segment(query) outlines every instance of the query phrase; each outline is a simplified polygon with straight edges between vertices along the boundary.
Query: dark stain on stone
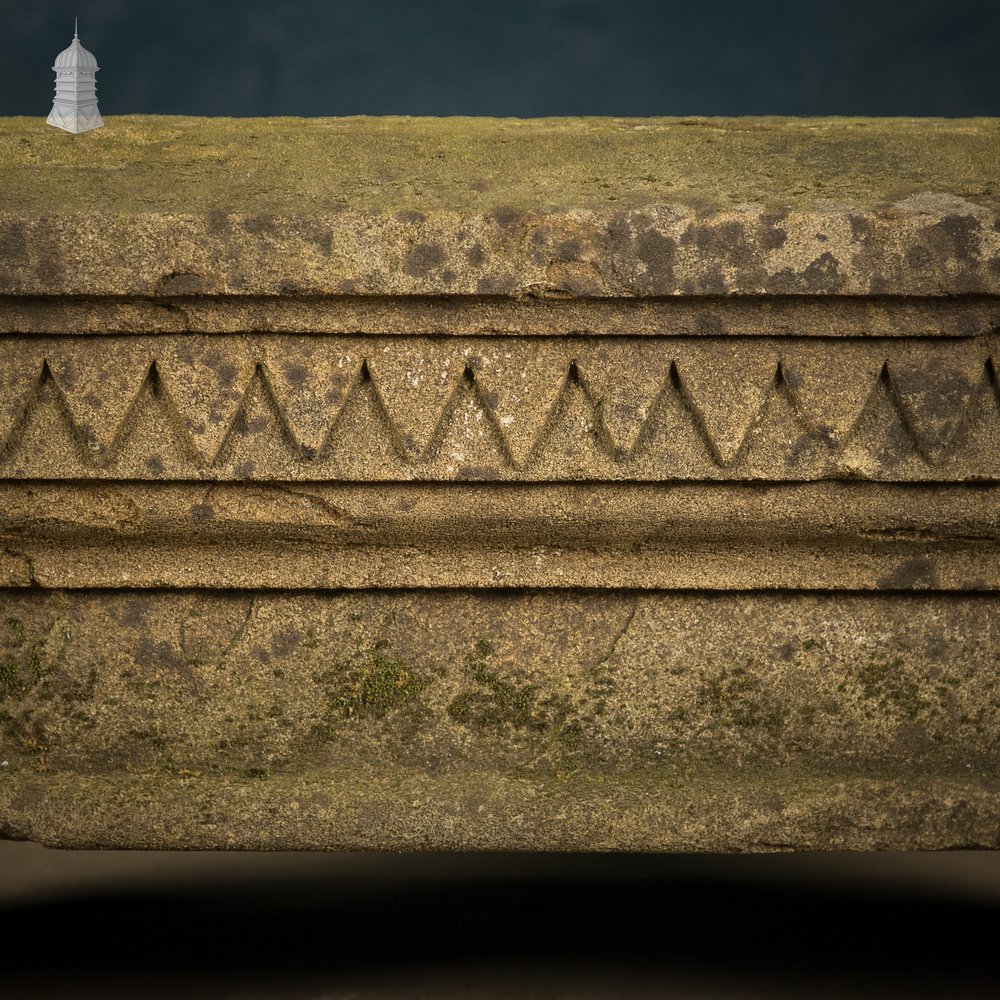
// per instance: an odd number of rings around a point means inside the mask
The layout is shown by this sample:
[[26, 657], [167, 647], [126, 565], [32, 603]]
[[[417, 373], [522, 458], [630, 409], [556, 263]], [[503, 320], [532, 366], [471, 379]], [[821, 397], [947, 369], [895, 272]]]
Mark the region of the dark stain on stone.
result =
[[479, 179], [472, 181], [469, 185], [470, 189], [477, 192], [484, 192], [490, 188], [486, 181]]
[[787, 242], [787, 231], [781, 225], [787, 217], [787, 212], [767, 213], [761, 216], [760, 244], [764, 250], [773, 250], [781, 247]]
[[75, 389], [77, 381], [77, 375], [75, 367], [72, 362], [68, 362], [60, 367], [58, 381], [62, 387], [71, 391]]
[[120, 618], [120, 622], [124, 625], [130, 627], [143, 627], [146, 623], [148, 610], [146, 604], [142, 600], [134, 599], [126, 602], [122, 611]]
[[720, 267], [715, 267], [699, 275], [697, 286], [698, 293], [703, 294], [708, 294], [721, 295], [726, 293], [727, 289], [725, 278]]
[[721, 335], [725, 333], [726, 329], [722, 319], [717, 313], [706, 313], [697, 317], [696, 321], [695, 332], [700, 335], [711, 334]]
[[925, 246], [921, 245], [917, 245], [909, 248], [906, 253], [905, 258], [907, 266], [911, 269], [917, 271], [924, 271], [929, 270], [932, 264], [932, 252]]
[[215, 513], [214, 509], [210, 504], [200, 503], [191, 506], [191, 514], [195, 520], [203, 523], [211, 520], [215, 517]]
[[44, 281], [52, 287], [58, 287], [63, 280], [65, 273], [63, 260], [59, 252], [53, 247], [45, 247], [38, 255], [38, 262], [37, 269]]
[[259, 216], [250, 216], [242, 220], [243, 228], [248, 232], [256, 236], [271, 235], [277, 231], [277, 226], [274, 219], [267, 216], [261, 215]]
[[404, 260], [404, 271], [412, 277], [425, 277], [433, 270], [441, 266], [445, 260], [445, 253], [439, 245], [428, 243], [420, 243], [408, 252]]
[[232, 362], [226, 361], [215, 363], [214, 365], [210, 359], [207, 363], [213, 368], [221, 388], [227, 390], [231, 389], [235, 382], [237, 375], [237, 368]]
[[875, 232], [875, 227], [872, 221], [864, 215], [852, 214], [849, 217], [849, 222], [851, 229], [852, 239], [857, 242], [868, 243], [874, 238]]
[[921, 414], [925, 421], [929, 417], [932, 421], [946, 423], [951, 429], [961, 420], [965, 406], [973, 390], [973, 385], [961, 372], [931, 370], [926, 372], [919, 370], [906, 381], [907, 390], [920, 393], [922, 399]]
[[839, 270], [839, 262], [830, 252], [826, 252], [807, 266], [803, 274], [806, 290], [817, 293], [830, 293], [839, 291], [845, 285], [846, 280]]
[[449, 268], [442, 271], [441, 277], [443, 284], [450, 285], [455, 282], [456, 278], [455, 272]]
[[980, 221], [974, 217], [966, 215], [951, 215], [928, 227], [924, 232], [933, 238], [935, 243], [947, 243], [955, 257], [967, 260], [976, 256], [980, 248]]
[[206, 215], [206, 227], [208, 234], [214, 237], [219, 237], [228, 235], [231, 229], [231, 223], [227, 211], [220, 209], [215, 209], [210, 211]]
[[164, 462], [157, 456], [155, 455], [147, 459], [145, 465], [150, 474], [155, 476], [159, 476], [163, 474], [165, 470]]
[[405, 209], [396, 213], [397, 220], [406, 224], [419, 224], [425, 222], [426, 218], [423, 213], [415, 210]]
[[308, 372], [304, 365], [293, 363], [285, 363], [282, 367], [282, 371], [287, 382], [294, 387], [299, 388], [305, 384]]
[[911, 458], [914, 452], [913, 442], [911, 436], [903, 422], [897, 417], [886, 427], [881, 427], [878, 446], [875, 452], [876, 458], [884, 470], [891, 471], [900, 464]]
[[577, 238], [573, 238], [568, 240], [564, 240], [557, 243], [554, 249], [554, 255], [556, 260], [565, 262], [578, 260], [582, 252], [582, 248], [581, 241]]
[[244, 436], [249, 432], [249, 425], [247, 420], [247, 416], [243, 408], [239, 408], [232, 421], [231, 427], [232, 433]]
[[487, 217], [491, 218], [500, 228], [507, 230], [515, 229], [519, 228], [525, 224], [529, 214], [523, 210], [509, 206], [498, 206], [487, 213]]
[[879, 579], [876, 585], [879, 590], [935, 589], [939, 581], [937, 569], [933, 562], [927, 557], [916, 557], [907, 560], [890, 573]]
[[477, 293], [485, 295], [502, 295], [509, 294], [516, 290], [517, 286], [515, 280], [511, 276], [507, 275], [498, 276], [491, 275], [482, 277], [477, 283]]
[[632, 240], [632, 229], [628, 217], [622, 213], [616, 213], [608, 221], [605, 228], [608, 246], [611, 252], [620, 254], [628, 251]]
[[466, 253], [466, 257], [467, 261], [471, 267], [477, 268], [481, 267], [484, 259], [482, 244], [477, 241]]
[[300, 631], [293, 629], [286, 629], [275, 634], [271, 641], [271, 650], [276, 656], [283, 657], [289, 654], [299, 643], [302, 639], [303, 635]]
[[249, 461], [245, 461], [235, 468], [235, 476], [239, 479], [250, 479], [254, 476], [255, 470], [255, 463]]
[[671, 290], [675, 284], [675, 272], [676, 240], [650, 229], [646, 229], [636, 240], [636, 255], [646, 265], [647, 273], [642, 291], [664, 291]]
[[499, 476], [498, 472], [491, 468], [478, 466], [462, 465], [455, 471], [455, 480], [466, 481], [477, 480], [482, 481], [497, 480]]
[[[813, 438], [810, 434], [803, 432], [798, 435], [785, 457], [784, 464], [787, 469], [794, 469], [799, 468], [812, 457], [815, 451], [815, 443]], [[824, 437], [822, 429], [819, 436]]]
[[801, 379], [793, 369], [789, 368], [782, 364], [781, 367], [781, 377], [784, 382], [790, 389], [795, 390], [799, 389], [801, 385]]
[[153, 667], [160, 666], [175, 670], [186, 670], [186, 665], [175, 649], [165, 640], [154, 641], [150, 636], [144, 636], [140, 641], [136, 651], [135, 660], [142, 667]]
[[27, 242], [24, 223], [15, 221], [9, 223], [0, 230], [0, 263], [9, 265], [23, 262], [27, 255]]
[[[547, 251], [552, 243], [553, 237], [553, 232], [552, 227], [545, 225], [540, 225], [533, 228], [530, 235], [530, 240], [531, 244], [535, 249]], [[538, 259], [536, 255], [535, 259]]]
[[163, 295], [190, 295], [206, 293], [212, 291], [211, 282], [201, 275], [190, 272], [172, 272], [161, 277], [156, 286], [156, 294]]
[[742, 223], [734, 221], [728, 221], [717, 224], [693, 224], [685, 231], [682, 242], [688, 245], [693, 244], [701, 254], [711, 259], [726, 260], [741, 266], [747, 266], [752, 262], [753, 251], [748, 241], [745, 229]]

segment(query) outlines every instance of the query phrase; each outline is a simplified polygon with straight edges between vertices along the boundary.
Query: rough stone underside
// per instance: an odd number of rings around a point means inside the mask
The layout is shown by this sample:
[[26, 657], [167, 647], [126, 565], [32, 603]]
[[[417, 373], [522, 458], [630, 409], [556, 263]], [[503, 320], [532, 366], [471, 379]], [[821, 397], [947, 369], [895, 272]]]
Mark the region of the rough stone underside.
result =
[[0, 144], [0, 835], [75, 847], [400, 848], [731, 850], [1000, 847], [1000, 222], [994, 174], [1000, 151], [997, 122], [702, 120], [497, 122], [416, 120], [248, 121], [124, 118], [80, 139], [12, 120]]

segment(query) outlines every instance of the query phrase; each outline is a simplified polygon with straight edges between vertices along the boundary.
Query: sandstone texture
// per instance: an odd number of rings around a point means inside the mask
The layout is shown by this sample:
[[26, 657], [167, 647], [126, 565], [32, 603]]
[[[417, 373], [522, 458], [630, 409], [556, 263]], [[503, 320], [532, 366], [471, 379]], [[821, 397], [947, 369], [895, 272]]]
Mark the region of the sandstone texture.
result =
[[212, 119], [121, 117], [78, 137], [25, 118], [0, 120], [0, 835], [71, 847], [389, 849], [755, 850], [1000, 847], [1000, 122], [995, 120], [737, 119]]
[[39, 130], [35, 119], [6, 119], [0, 144], [0, 281], [9, 292], [125, 295], [264, 294], [460, 295], [533, 294], [592, 296], [993, 293], [1000, 281], [996, 156], [1000, 127], [995, 120], [651, 119], [508, 120], [380, 118], [254, 120], [121, 117], [86, 139]]

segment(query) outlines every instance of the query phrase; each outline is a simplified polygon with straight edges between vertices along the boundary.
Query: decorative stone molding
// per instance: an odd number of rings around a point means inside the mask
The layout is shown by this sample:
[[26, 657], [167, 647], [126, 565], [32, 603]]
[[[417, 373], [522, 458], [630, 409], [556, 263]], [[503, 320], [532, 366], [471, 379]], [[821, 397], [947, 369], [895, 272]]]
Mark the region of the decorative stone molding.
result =
[[761, 849], [999, 846], [1000, 504], [1000, 214], [994, 188], [1000, 125], [990, 120], [227, 120], [119, 118], [79, 142], [13, 119], [0, 136], [0, 758], [0, 833], [67, 846], [168, 847]]

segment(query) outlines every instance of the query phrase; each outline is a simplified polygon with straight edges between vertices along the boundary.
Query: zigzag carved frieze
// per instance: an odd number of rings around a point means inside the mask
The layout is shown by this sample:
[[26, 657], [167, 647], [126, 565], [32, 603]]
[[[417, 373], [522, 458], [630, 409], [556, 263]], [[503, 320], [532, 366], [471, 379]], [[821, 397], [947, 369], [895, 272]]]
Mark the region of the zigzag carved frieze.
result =
[[485, 479], [537, 480], [808, 479], [836, 476], [890, 480], [1000, 479], [1000, 394], [997, 382], [997, 337], [955, 339], [735, 337], [467, 337], [190, 334], [141, 336], [9, 337], [0, 339], [0, 476], [32, 478], [414, 480]]

